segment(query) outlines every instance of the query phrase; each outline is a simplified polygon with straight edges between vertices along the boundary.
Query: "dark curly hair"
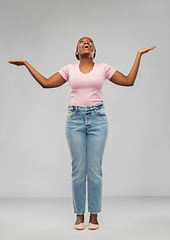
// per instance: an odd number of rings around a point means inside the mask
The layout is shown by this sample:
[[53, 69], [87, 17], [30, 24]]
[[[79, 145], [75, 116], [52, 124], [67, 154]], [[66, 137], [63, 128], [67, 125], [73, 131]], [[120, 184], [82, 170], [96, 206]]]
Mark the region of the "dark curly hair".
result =
[[[77, 44], [76, 49], [75, 55], [78, 60], [79, 60], [79, 54], [77, 54], [78, 50], [78, 46], [80, 39]], [[93, 58], [95, 58], [96, 54], [96, 53], [95, 51]], [[95, 50], [96, 52], [96, 47]], [[95, 47], [95, 46], [94, 45], [94, 47]]]

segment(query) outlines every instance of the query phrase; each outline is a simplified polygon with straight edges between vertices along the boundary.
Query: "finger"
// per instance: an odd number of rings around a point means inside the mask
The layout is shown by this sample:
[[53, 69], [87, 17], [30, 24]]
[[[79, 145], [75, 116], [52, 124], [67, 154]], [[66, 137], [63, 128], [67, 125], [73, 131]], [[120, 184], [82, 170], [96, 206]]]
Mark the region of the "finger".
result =
[[18, 65], [19, 66], [18, 62], [16, 61], [7, 61], [11, 64]]
[[9, 63], [14, 64], [14, 61], [8, 61]]
[[149, 50], [152, 50], [156, 48], [158, 46], [154, 46], [154, 47], [149, 48]]

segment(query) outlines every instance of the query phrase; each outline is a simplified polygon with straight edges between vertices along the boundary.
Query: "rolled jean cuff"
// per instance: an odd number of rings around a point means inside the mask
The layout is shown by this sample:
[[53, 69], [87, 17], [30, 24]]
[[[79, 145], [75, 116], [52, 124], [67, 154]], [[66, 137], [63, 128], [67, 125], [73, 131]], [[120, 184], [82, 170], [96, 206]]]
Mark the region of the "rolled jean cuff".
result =
[[73, 212], [78, 215], [84, 215], [84, 213]]
[[103, 210], [100, 210], [96, 212], [88, 212], [91, 214], [97, 214]]

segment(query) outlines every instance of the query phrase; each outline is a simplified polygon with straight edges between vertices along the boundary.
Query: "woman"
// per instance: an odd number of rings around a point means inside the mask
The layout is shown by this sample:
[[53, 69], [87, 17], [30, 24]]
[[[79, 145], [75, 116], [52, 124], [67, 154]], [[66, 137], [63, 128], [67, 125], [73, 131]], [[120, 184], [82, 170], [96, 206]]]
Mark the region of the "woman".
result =
[[97, 220], [97, 214], [101, 211], [102, 195], [102, 161], [108, 130], [108, 125], [102, 98], [102, 88], [105, 80], [108, 79], [113, 83], [123, 86], [133, 86], [138, 71], [140, 60], [142, 55], [155, 48], [156, 46], [138, 51], [135, 61], [128, 75], [126, 76], [109, 65], [102, 63], [94, 63], [94, 59], [96, 54], [96, 49], [93, 40], [88, 37], [83, 37], [78, 42], [76, 50], [76, 57], [80, 62], [76, 64], [69, 64], [47, 79], [38, 72], [25, 60], [9, 61], [9, 63], [17, 65], [25, 65], [37, 82], [44, 88], [51, 88], [58, 87], [69, 81], [71, 92], [71, 104], [68, 108], [68, 112], [66, 124], [66, 135], [72, 160], [72, 191], [74, 212], [76, 213], [77, 217], [74, 227], [76, 229], [84, 229], [84, 218], [86, 194], [86, 179], [87, 177], [88, 189], [88, 209], [90, 216], [88, 228], [91, 229], [95, 229], [99, 228], [99, 224]]

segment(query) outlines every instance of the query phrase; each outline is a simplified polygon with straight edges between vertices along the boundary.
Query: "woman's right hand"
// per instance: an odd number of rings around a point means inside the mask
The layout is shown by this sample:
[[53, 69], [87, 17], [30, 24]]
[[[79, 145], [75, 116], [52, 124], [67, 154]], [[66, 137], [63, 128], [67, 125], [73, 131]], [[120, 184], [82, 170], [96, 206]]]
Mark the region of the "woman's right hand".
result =
[[7, 61], [10, 63], [18, 66], [25, 65], [27, 69], [28, 69], [31, 74], [40, 85], [44, 88], [49, 88], [58, 87], [62, 85], [67, 82], [60, 74], [59, 72], [58, 72], [54, 74], [49, 78], [46, 78], [33, 68], [26, 60], [22, 59], [21, 60], [11, 61]]
[[21, 60], [11, 61], [7, 61], [10, 63], [18, 66], [25, 65], [26, 60], [22, 59]]

